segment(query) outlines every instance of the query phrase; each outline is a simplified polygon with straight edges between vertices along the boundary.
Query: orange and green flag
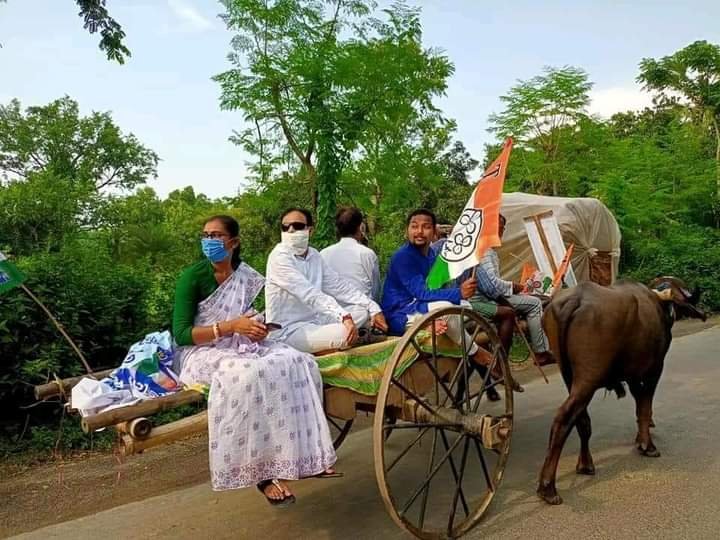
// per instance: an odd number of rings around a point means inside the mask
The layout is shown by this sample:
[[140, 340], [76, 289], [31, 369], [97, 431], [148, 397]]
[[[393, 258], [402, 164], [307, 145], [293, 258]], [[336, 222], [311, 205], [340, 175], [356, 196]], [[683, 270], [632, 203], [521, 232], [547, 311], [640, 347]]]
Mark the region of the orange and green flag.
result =
[[459, 276], [466, 270], [479, 264], [487, 249], [500, 245], [499, 230], [499, 214], [505, 178], [513, 141], [508, 137], [498, 158], [486, 169], [453, 229], [443, 246], [428, 275], [426, 282], [429, 289], [437, 289]]
[[5, 256], [1, 251], [0, 254], [0, 295], [20, 285], [25, 279], [23, 275]]

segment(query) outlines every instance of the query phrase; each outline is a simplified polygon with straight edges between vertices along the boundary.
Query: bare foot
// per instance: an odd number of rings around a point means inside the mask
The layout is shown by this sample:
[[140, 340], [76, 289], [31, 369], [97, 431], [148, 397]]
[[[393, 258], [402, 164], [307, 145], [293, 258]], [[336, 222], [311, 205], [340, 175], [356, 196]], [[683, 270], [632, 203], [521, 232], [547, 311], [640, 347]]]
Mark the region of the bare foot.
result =
[[268, 498], [275, 500], [283, 500], [293, 495], [286, 484], [280, 480], [276, 480], [275, 482], [269, 483], [264, 487], [263, 492]]
[[433, 325], [428, 324], [426, 328], [427, 330], [431, 330], [431, 326], [434, 331], [435, 335], [442, 335], [446, 333], [448, 328], [447, 322], [442, 319], [435, 319], [432, 324]]
[[549, 351], [539, 353], [535, 353], [535, 357], [539, 366], [545, 366], [550, 365], [556, 363], [556, 360], [553, 354]]

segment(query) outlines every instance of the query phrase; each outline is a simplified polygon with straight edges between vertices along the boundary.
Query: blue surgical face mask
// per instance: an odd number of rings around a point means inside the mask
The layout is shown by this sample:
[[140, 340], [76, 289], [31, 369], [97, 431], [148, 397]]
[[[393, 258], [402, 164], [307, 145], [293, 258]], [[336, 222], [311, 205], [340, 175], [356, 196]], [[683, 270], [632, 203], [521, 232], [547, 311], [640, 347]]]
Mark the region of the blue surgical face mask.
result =
[[204, 238], [201, 240], [202, 250], [204, 254], [211, 262], [216, 263], [220, 262], [227, 258], [230, 254], [225, 248], [223, 240], [220, 239]]

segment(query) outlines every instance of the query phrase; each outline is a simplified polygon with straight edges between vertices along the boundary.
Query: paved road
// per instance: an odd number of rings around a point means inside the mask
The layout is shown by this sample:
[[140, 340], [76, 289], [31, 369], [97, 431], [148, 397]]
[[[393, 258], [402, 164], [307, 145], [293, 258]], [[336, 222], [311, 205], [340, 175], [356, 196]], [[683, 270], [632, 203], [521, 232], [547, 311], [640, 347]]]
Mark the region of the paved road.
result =
[[[576, 435], [571, 436], [559, 468], [558, 488], [566, 504], [552, 508], [539, 501], [534, 494], [535, 480], [544, 456], [548, 427], [565, 390], [556, 374], [549, 385], [535, 380], [516, 401], [517, 420], [512, 453], [503, 484], [483, 522], [467, 538], [641, 539], [676, 538], [708, 539], [720, 537], [720, 459], [720, 410], [717, 386], [720, 382], [720, 326], [674, 340], [655, 406], [655, 441], [663, 456], [658, 459], [641, 458], [633, 451], [634, 427], [634, 401], [598, 394], [591, 408], [594, 432], [591, 444], [598, 472], [595, 477], [576, 476], [574, 470], [578, 447]], [[364, 430], [351, 435], [340, 452], [340, 467], [347, 474], [343, 480], [309, 480], [295, 485], [299, 502], [283, 512], [270, 508], [256, 493], [249, 490], [217, 494], [203, 484], [39, 530], [14, 538], [31, 539], [94, 539], [99, 537], [123, 539], [210, 538], [214, 540], [246, 538], [379, 539], [409, 538], [388, 519], [376, 489], [372, 464], [370, 431]]]

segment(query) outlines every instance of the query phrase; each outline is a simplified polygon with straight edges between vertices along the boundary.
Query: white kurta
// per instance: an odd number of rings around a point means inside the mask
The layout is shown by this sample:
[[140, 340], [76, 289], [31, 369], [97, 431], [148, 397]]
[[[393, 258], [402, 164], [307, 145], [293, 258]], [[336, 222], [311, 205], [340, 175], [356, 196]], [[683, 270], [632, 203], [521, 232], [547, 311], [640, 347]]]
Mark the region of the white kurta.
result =
[[379, 301], [381, 293], [381, 283], [378, 259], [374, 251], [363, 245], [350, 236], [341, 239], [335, 244], [323, 249], [320, 253], [326, 264], [343, 278], [347, 280], [361, 292], [375, 301]]
[[342, 278], [325, 263], [317, 250], [311, 247], [305, 257], [296, 256], [284, 244], [277, 244], [269, 255], [267, 263], [265, 295], [266, 303], [266, 321], [280, 324], [283, 328], [272, 333], [273, 339], [284, 340], [299, 328], [308, 323], [320, 325], [340, 323], [345, 315], [351, 314], [344, 306], [359, 306], [367, 310], [371, 316], [381, 312], [380, 306]]

